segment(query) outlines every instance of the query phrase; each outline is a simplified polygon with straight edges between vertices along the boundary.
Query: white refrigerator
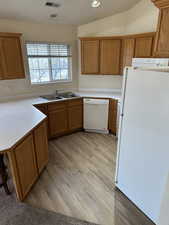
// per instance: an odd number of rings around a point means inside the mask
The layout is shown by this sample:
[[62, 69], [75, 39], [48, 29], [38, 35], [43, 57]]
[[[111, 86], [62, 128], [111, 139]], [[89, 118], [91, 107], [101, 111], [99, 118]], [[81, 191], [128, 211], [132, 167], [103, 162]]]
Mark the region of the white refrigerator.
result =
[[149, 68], [145, 69], [135, 69], [131, 67], [126, 69], [123, 82], [123, 86], [122, 103], [120, 119], [120, 126], [118, 142], [118, 151], [116, 169], [116, 186], [144, 213], [156, 224], [161, 225], [169, 225], [169, 67], [164, 69], [153, 69]]

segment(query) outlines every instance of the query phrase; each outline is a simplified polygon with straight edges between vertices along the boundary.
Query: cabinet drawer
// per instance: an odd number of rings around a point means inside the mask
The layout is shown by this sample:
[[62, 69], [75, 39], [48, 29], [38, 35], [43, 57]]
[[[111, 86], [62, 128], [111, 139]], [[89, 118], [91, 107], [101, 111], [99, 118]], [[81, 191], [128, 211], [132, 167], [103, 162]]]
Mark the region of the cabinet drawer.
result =
[[50, 111], [54, 111], [58, 109], [66, 108], [67, 102], [68, 101], [63, 101], [59, 102], [51, 103], [48, 105], [48, 110]]
[[83, 99], [81, 98], [80, 99], [76, 99], [70, 100], [69, 99], [68, 106], [72, 107], [70, 106], [82, 105], [83, 103]]

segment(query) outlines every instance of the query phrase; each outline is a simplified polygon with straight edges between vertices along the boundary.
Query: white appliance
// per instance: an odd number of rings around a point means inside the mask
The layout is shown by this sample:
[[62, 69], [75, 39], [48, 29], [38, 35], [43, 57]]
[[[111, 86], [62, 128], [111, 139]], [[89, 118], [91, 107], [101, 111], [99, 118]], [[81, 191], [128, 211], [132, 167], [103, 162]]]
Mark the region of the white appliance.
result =
[[104, 133], [108, 133], [108, 116], [109, 104], [109, 100], [97, 99], [91, 99], [88, 98], [84, 99], [84, 129], [89, 132], [95, 132]]
[[121, 110], [120, 117], [120, 127], [118, 143], [118, 152], [116, 168], [116, 186], [139, 208], [155, 223], [161, 225], [169, 225], [169, 67], [164, 69], [160, 68], [153, 71], [153, 69], [136, 69], [132, 68], [126, 68], [123, 83], [123, 89]]
[[133, 58], [132, 61], [132, 67], [137, 67], [141, 68], [140, 67], [148, 68], [152, 67], [151, 68], [167, 67], [169, 66], [169, 59], [167, 58]]

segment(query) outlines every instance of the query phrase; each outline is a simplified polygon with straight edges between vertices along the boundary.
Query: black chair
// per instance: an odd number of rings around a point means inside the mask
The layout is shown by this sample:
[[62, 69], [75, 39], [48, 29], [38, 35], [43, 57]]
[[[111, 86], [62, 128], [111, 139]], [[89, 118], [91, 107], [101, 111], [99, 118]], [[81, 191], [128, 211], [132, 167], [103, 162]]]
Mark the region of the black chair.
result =
[[0, 183], [1, 181], [0, 185], [0, 189], [2, 187], [4, 187], [4, 189], [7, 195], [8, 195], [12, 194], [10, 192], [7, 184], [8, 176], [6, 169], [7, 169], [4, 163], [4, 154], [0, 154]]

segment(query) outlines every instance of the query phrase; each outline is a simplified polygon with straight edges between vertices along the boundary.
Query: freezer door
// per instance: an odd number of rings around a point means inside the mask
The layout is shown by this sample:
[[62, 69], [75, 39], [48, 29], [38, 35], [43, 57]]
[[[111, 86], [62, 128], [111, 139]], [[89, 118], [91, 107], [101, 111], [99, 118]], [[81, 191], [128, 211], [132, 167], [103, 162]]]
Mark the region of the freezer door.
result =
[[118, 146], [119, 147], [118, 152], [116, 185], [133, 202], [152, 220], [156, 223], [158, 222], [161, 202], [162, 200], [169, 171], [169, 90], [169, 73], [149, 71], [141, 71], [129, 69], [124, 88], [124, 102], [123, 107], [120, 134]]

